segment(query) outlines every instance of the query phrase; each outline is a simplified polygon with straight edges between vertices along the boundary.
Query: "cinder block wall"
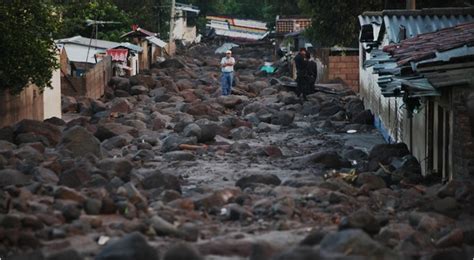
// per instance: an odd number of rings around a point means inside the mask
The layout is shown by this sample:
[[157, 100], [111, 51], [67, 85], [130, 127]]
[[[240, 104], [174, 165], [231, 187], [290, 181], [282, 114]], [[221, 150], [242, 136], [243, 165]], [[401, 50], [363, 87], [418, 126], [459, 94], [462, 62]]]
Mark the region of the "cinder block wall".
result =
[[348, 85], [356, 92], [359, 92], [359, 56], [329, 56], [328, 75], [328, 79], [331, 80], [339, 78], [343, 80]]
[[454, 178], [468, 179], [474, 172], [474, 139], [471, 134], [471, 127], [468, 112], [466, 105], [466, 97], [470, 94], [470, 89], [466, 88], [453, 88], [452, 103], [453, 101], [453, 113], [454, 117], [453, 124], [453, 156], [453, 164]]

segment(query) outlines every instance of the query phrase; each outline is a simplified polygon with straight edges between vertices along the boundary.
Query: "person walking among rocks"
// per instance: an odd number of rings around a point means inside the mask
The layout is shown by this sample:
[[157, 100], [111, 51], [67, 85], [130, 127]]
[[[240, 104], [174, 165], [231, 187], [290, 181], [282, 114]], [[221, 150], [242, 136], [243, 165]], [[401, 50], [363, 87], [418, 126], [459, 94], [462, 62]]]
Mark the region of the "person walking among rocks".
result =
[[304, 86], [305, 82], [304, 78], [305, 76], [307, 64], [306, 55], [306, 50], [305, 48], [301, 48], [298, 54], [295, 56], [294, 61], [296, 69], [296, 73], [297, 77], [296, 78], [297, 86], [296, 91], [295, 91], [298, 97], [300, 97], [303, 91]]
[[226, 52], [226, 56], [221, 59], [221, 67], [222, 75], [221, 80], [222, 90], [222, 94], [223, 96], [227, 96], [231, 94], [231, 90], [233, 81], [233, 76], [234, 70], [235, 60], [232, 56], [232, 52], [229, 50], [227, 51]]

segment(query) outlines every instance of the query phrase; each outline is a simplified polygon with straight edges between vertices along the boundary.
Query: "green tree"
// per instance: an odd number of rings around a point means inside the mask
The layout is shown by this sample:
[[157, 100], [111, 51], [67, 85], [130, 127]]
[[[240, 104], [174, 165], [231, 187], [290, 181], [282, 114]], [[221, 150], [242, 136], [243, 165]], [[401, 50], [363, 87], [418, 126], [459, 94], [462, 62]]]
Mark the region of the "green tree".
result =
[[57, 29], [58, 16], [53, 7], [48, 0], [12, 0], [4, 1], [0, 7], [0, 48], [2, 51], [0, 62], [0, 89], [8, 89], [13, 93], [18, 93], [30, 83], [35, 83], [41, 90], [51, 85], [51, 78], [53, 70], [58, 66], [56, 58], [56, 52], [52, 35]]
[[57, 1], [62, 18], [61, 26], [57, 38], [71, 37], [77, 35], [94, 38], [95, 34], [92, 27], [87, 25], [86, 20], [91, 20], [110, 21], [117, 22], [117, 24], [113, 24], [99, 25], [98, 30], [98, 38], [101, 39], [115, 41], [120, 41], [120, 36], [124, 33], [130, 30], [132, 21], [127, 13], [119, 8], [110, 0], [80, 1]]

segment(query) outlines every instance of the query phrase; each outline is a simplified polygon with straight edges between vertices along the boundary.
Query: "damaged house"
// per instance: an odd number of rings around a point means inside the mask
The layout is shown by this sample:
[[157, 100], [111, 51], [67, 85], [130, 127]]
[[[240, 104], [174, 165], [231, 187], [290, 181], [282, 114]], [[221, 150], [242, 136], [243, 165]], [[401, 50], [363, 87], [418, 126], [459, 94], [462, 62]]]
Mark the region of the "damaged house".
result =
[[263, 40], [269, 33], [266, 23], [254, 20], [231, 18], [233, 17], [217, 16], [205, 16], [209, 23], [205, 26], [209, 29], [217, 36], [236, 40], [247, 41], [254, 41]]
[[451, 180], [454, 176], [461, 178], [474, 173], [474, 139], [471, 133], [473, 128], [469, 119], [468, 98], [474, 86], [474, 8], [447, 8], [441, 9], [403, 10], [364, 13], [358, 17], [361, 25], [360, 44], [360, 94], [367, 108], [373, 112], [376, 126], [390, 143], [405, 142], [414, 156], [419, 160], [424, 175], [437, 174], [445, 181]]
[[181, 41], [184, 45], [188, 45], [194, 43], [200, 43], [201, 36], [197, 32], [197, 20], [200, 10], [196, 6], [179, 3], [176, 3], [175, 8], [175, 12], [173, 31], [173, 39]]
[[151, 32], [140, 27], [134, 24], [131, 31], [121, 36], [121, 38], [125, 39], [129, 39], [132, 43], [139, 46], [142, 50], [138, 56], [139, 68], [142, 70], [146, 70], [150, 69], [152, 64], [156, 62], [159, 58], [164, 56], [166, 49], [167, 43], [158, 38], [158, 34]]

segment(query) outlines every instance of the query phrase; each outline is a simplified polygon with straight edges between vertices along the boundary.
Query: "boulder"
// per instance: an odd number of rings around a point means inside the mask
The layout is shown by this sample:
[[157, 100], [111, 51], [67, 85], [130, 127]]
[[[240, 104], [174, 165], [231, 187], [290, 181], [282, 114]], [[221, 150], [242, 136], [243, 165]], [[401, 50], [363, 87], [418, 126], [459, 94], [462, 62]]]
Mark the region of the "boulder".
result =
[[97, 138], [84, 128], [80, 126], [74, 126], [63, 133], [62, 139], [59, 144], [60, 148], [69, 150], [74, 157], [82, 157], [88, 154], [92, 154], [100, 158], [102, 157], [101, 143]]
[[235, 185], [243, 190], [248, 187], [250, 187], [255, 184], [258, 184], [273, 185], [277, 186], [281, 184], [281, 180], [276, 175], [270, 174], [257, 174], [259, 175], [253, 174], [255, 175], [251, 175], [243, 177], [238, 180]]
[[374, 117], [371, 111], [369, 110], [364, 110], [354, 115], [351, 119], [351, 123], [358, 124], [374, 125]]
[[361, 173], [357, 176], [356, 183], [358, 185], [363, 186], [369, 189], [370, 190], [376, 190], [386, 188], [386, 184], [383, 178], [380, 177], [372, 173], [366, 172], [365, 173]]
[[337, 152], [333, 151], [323, 151], [321, 152], [317, 152], [305, 157], [304, 158], [303, 160], [307, 163], [315, 163], [323, 165], [326, 168], [338, 169], [341, 168], [351, 167], [351, 163], [348, 161], [342, 158]]
[[193, 145], [197, 144], [197, 138], [195, 137], [182, 137], [178, 135], [174, 134], [170, 134], [170, 135], [166, 137], [163, 141], [163, 143], [161, 149], [162, 152], [166, 152], [175, 151], [181, 149], [178, 147], [182, 144], [189, 144]]
[[190, 161], [195, 160], [195, 156], [193, 153], [186, 151], [174, 151], [166, 153], [163, 156], [164, 159], [168, 161]]
[[100, 161], [97, 165], [98, 168], [103, 171], [108, 173], [109, 174], [109, 178], [116, 176], [121, 179], [127, 182], [130, 178], [130, 174], [134, 166], [132, 162], [124, 158], [108, 158]]
[[344, 217], [339, 225], [339, 230], [350, 229], [361, 229], [369, 234], [374, 235], [378, 233], [380, 229], [380, 226], [377, 220], [371, 212], [365, 209], [360, 209], [346, 217]]
[[160, 260], [158, 252], [154, 248], [149, 245], [144, 236], [137, 232], [133, 232], [133, 233], [125, 235], [124, 237], [115, 242], [111, 242], [103, 248], [99, 254], [95, 258], [95, 260], [127, 260], [131, 259], [138, 260]]
[[377, 242], [371, 239], [368, 234], [359, 229], [346, 229], [348, 230], [343, 230], [336, 233], [331, 233], [325, 236], [320, 245], [321, 250], [331, 253], [339, 253], [348, 254], [354, 256], [358, 256], [365, 257], [373, 259], [400, 259], [391, 250], [383, 246]]
[[127, 114], [131, 112], [132, 110], [132, 105], [127, 99], [123, 98], [116, 98], [111, 101], [111, 102], [107, 104], [109, 107], [110, 113], [116, 113]]
[[142, 85], [135, 85], [137, 86], [133, 86], [130, 90], [130, 94], [133, 95], [146, 95], [148, 93], [149, 89], [146, 87]]
[[0, 187], [4, 187], [12, 185], [17, 185], [21, 186], [26, 185], [31, 183], [31, 179], [30, 176], [28, 176], [19, 171], [12, 169], [3, 169], [5, 170], [0, 170]]
[[369, 171], [376, 171], [379, 167], [379, 163], [382, 163], [384, 165], [388, 165], [393, 157], [402, 157], [410, 154], [407, 145], [403, 143], [396, 144], [380, 144], [373, 147], [369, 154]]
[[57, 126], [47, 123], [39, 121], [27, 119], [24, 119], [15, 125], [14, 130], [15, 135], [27, 133], [32, 133], [36, 135], [46, 137], [49, 143], [54, 146], [58, 144], [61, 138], [61, 130]]
[[291, 111], [280, 111], [278, 112], [272, 116], [271, 121], [272, 124], [277, 125], [289, 126], [293, 122], [295, 115], [295, 113]]
[[181, 187], [179, 179], [175, 176], [169, 174], [163, 173], [157, 170], [157, 171], [151, 173], [142, 180], [142, 185], [144, 189], [151, 189], [160, 188], [164, 190], [174, 190], [180, 192], [181, 192]]
[[231, 132], [232, 139], [236, 140], [249, 139], [254, 138], [254, 133], [252, 129], [244, 126], [230, 130], [232, 131]]
[[184, 243], [178, 243], [173, 245], [172, 245], [167, 252], [163, 255], [163, 260], [185, 260], [183, 259], [190, 260], [204, 260], [204, 258], [196, 248], [190, 244]]

